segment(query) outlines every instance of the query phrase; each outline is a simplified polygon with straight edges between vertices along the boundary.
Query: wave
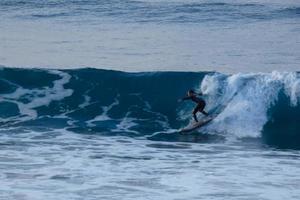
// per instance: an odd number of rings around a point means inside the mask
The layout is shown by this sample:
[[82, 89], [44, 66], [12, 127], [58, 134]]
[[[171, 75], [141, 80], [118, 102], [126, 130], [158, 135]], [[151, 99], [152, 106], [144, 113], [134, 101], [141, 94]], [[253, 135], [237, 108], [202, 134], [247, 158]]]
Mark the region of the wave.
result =
[[219, 114], [216, 119], [200, 131], [209, 135], [223, 135], [226, 139], [235, 138], [261, 138], [268, 144], [280, 147], [300, 148], [300, 137], [299, 133], [300, 127], [300, 77], [298, 72], [282, 73], [278, 72], [266, 73], [225, 75], [213, 72], [152, 72], [130, 73], [88, 68], [73, 70], [51, 70], [11, 68], [3, 67], [0, 71], [0, 92], [1, 96], [0, 109], [1, 128], [24, 127], [32, 129], [42, 127], [57, 129], [65, 129], [79, 133], [91, 133], [107, 135], [123, 135], [135, 137], [152, 136], [149, 138], [172, 140], [167, 134], [187, 124], [192, 119], [190, 114], [194, 104], [186, 102], [179, 104], [176, 100], [184, 95], [187, 89], [193, 88], [204, 93], [208, 112]]
[[202, 82], [201, 87], [204, 92], [208, 94], [209, 106], [216, 106], [223, 105], [222, 111], [214, 121], [206, 130], [226, 133], [228, 136], [236, 138], [253, 137], [261, 137], [266, 143], [274, 146], [300, 148], [300, 137], [299, 133], [300, 127], [300, 120], [299, 116], [300, 112], [300, 78], [299, 73], [291, 73], [271, 72], [273, 73], [247, 74], [236, 74], [228, 76], [221, 74], [215, 74], [211, 76], [206, 76]]

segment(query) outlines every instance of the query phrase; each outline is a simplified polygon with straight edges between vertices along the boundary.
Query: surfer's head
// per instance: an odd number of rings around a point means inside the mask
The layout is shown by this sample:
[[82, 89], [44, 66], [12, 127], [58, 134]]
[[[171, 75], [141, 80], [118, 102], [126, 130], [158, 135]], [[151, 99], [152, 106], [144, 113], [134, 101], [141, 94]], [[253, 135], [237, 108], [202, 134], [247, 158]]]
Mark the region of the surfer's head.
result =
[[189, 96], [191, 96], [195, 95], [195, 91], [191, 89], [187, 92], [188, 97]]

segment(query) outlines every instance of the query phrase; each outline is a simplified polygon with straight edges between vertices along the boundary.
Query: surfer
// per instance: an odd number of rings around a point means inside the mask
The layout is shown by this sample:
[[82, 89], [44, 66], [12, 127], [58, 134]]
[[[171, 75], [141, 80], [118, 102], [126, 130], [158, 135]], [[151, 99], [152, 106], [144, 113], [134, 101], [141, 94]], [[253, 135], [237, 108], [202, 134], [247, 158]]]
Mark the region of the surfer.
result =
[[193, 90], [189, 90], [187, 93], [187, 96], [180, 99], [179, 100], [179, 101], [190, 100], [191, 100], [197, 104], [193, 111], [193, 117], [196, 122], [198, 122], [197, 116], [197, 112], [200, 112], [206, 116], [208, 116], [208, 113], [204, 111], [205, 106], [206, 104], [204, 100], [202, 98], [198, 97], [197, 98], [197, 94], [199, 96], [204, 95], [201, 93], [197, 93]]

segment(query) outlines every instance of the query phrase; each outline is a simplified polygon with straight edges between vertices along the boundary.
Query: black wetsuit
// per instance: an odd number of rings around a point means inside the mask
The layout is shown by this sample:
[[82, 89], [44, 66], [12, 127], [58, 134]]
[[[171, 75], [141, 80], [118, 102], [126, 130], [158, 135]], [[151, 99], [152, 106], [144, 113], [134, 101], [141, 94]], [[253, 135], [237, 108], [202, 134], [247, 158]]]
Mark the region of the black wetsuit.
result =
[[188, 96], [181, 99], [184, 100], [191, 100], [197, 104], [198, 105], [194, 108], [193, 112], [193, 116], [196, 122], [198, 122], [196, 114], [198, 112], [200, 112], [207, 116], [209, 114], [205, 112], [204, 109], [206, 105], [205, 101], [201, 98], [200, 98], [195, 95], [191, 95], [193, 96]]

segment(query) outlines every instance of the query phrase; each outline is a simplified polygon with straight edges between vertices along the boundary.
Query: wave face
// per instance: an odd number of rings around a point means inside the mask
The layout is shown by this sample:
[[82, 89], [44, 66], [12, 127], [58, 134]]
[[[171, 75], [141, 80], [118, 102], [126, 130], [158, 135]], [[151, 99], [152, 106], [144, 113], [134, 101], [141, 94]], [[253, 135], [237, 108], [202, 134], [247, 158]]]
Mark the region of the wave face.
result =
[[16, 69], [3, 67], [0, 72], [0, 84], [1, 100], [0, 105], [1, 129], [21, 127], [27, 129], [40, 129], [41, 127], [51, 129], [64, 129], [78, 133], [93, 133], [107, 135], [123, 135], [133, 137], [147, 137], [151, 139], [173, 140], [169, 133], [187, 124], [191, 119], [190, 113], [194, 106], [191, 102], [178, 103], [177, 99], [183, 96], [188, 89], [193, 88], [202, 91], [207, 102], [207, 111], [211, 113], [219, 113], [216, 120], [200, 131], [209, 135], [221, 135], [228, 139], [233, 138], [261, 138], [265, 143], [282, 148], [300, 148], [300, 104], [300, 78], [298, 73], [283, 73], [275, 72], [267, 74], [242, 74], [226, 75], [218, 73], [204, 72], [160, 72], [130, 73], [86, 68], [75, 70], [58, 70]]

